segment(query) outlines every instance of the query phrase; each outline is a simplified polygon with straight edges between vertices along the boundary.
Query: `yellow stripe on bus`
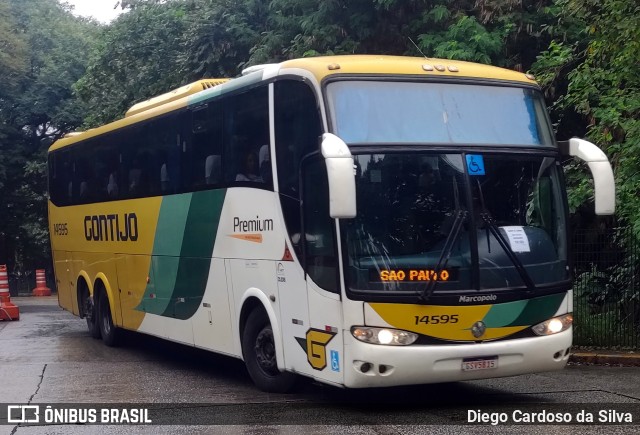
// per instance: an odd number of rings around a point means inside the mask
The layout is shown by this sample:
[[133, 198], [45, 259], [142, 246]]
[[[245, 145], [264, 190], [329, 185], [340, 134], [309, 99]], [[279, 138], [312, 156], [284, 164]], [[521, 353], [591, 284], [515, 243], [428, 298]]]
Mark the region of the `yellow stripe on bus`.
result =
[[471, 331], [472, 326], [478, 321], [482, 321], [493, 305], [455, 306], [439, 306], [404, 304], [370, 303], [371, 308], [387, 323], [393, 327], [422, 334], [431, 337], [444, 340], [463, 341], [491, 340], [501, 338], [516, 333], [528, 327], [526, 326], [519, 326], [487, 328], [484, 334], [479, 338], [474, 337]]

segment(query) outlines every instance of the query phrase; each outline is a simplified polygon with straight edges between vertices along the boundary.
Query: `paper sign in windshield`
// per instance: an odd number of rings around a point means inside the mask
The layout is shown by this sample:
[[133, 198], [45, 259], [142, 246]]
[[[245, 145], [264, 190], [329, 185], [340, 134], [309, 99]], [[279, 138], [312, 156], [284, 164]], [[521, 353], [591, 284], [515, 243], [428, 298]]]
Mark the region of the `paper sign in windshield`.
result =
[[530, 252], [530, 247], [528, 238], [522, 226], [504, 226], [500, 227], [505, 231], [509, 241], [511, 249], [515, 252]]

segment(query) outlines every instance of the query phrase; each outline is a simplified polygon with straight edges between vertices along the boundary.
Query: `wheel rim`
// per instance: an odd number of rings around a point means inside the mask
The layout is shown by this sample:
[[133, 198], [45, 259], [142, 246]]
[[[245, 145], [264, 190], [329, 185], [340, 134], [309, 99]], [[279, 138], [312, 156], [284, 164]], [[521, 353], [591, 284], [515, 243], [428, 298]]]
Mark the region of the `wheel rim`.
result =
[[107, 336], [108, 335], [109, 335], [111, 331], [111, 322], [110, 315], [108, 307], [108, 302], [104, 303], [103, 301], [101, 304], [103, 307], [101, 311], [102, 311], [102, 322], [103, 330]]
[[94, 323], [95, 319], [94, 318], [94, 306], [91, 297], [87, 296], [85, 300], [85, 308], [84, 306], [85, 312], [85, 316], [88, 322], [93, 323]]
[[257, 362], [261, 370], [266, 374], [271, 375], [275, 375], [279, 373], [277, 366], [275, 350], [275, 345], [273, 337], [273, 333], [270, 327], [264, 327], [257, 336], [256, 339], [254, 348]]

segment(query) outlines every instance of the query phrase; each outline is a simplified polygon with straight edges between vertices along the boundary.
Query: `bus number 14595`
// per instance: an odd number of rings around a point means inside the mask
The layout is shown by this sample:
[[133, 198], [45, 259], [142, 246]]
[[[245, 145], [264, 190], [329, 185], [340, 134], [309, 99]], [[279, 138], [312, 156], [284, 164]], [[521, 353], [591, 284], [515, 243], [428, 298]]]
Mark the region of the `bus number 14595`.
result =
[[421, 323], [426, 324], [439, 324], [454, 323], [458, 323], [460, 317], [456, 314], [448, 315], [444, 315], [422, 316], [414, 316], [415, 320], [415, 324], [418, 325]]

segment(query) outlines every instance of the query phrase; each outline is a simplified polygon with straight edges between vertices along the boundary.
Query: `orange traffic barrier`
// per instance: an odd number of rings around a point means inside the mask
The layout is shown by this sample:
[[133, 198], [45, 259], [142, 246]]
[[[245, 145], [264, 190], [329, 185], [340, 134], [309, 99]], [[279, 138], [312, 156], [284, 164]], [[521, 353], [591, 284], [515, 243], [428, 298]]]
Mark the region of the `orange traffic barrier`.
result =
[[10, 301], [10, 295], [9, 290], [7, 269], [6, 265], [0, 265], [0, 320], [19, 320], [19, 308]]
[[46, 285], [45, 269], [37, 269], [36, 272], [36, 286], [32, 292], [33, 296], [51, 296], [51, 291]]

